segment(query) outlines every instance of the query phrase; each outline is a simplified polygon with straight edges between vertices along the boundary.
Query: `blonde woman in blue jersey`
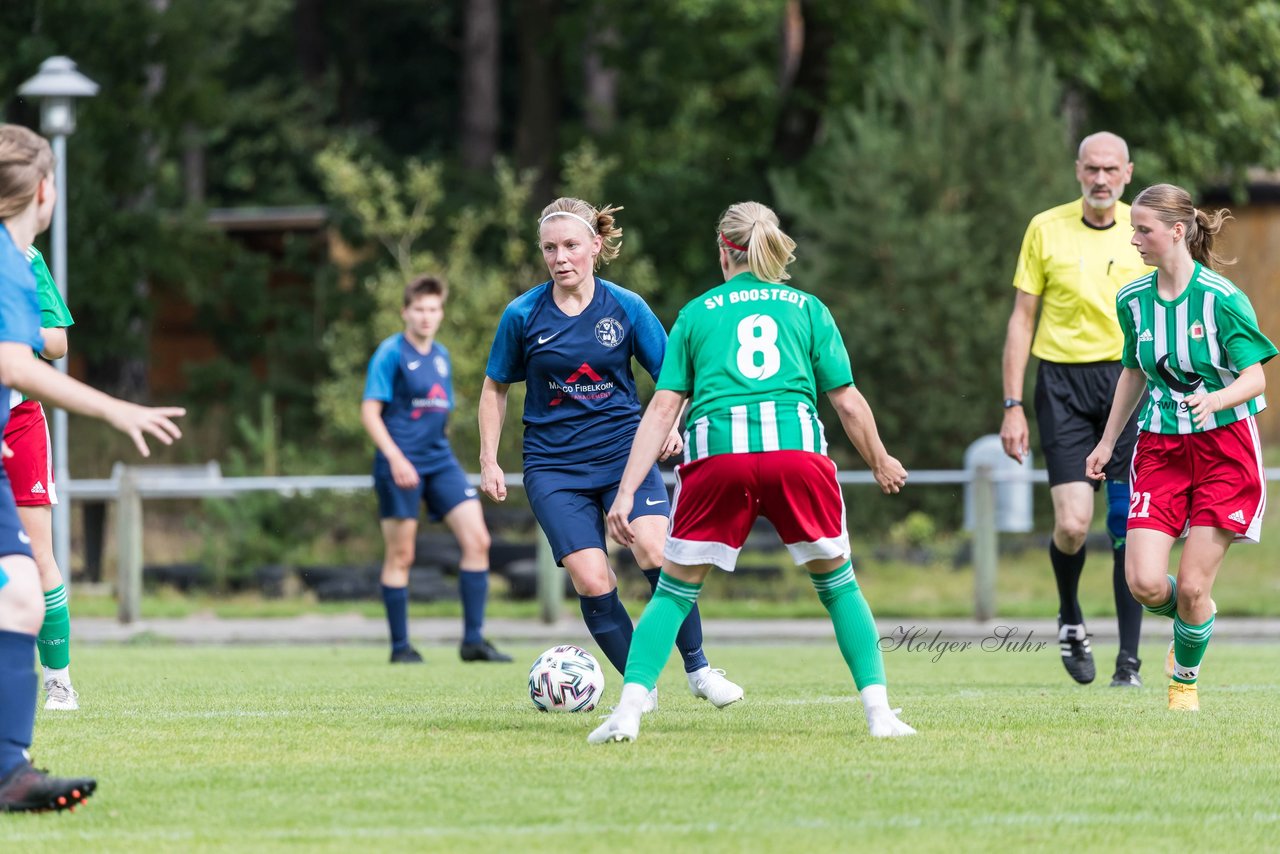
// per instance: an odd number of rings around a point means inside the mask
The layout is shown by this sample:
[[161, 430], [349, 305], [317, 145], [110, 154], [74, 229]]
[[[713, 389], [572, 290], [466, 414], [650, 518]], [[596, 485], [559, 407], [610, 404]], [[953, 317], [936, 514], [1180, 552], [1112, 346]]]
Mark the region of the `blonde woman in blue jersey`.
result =
[[[1123, 366], [1104, 436], [1085, 462], [1090, 479], [1102, 481], [1118, 435], [1146, 391], [1150, 393], [1138, 416], [1139, 436], [1132, 463], [1126, 577], [1133, 595], [1148, 611], [1174, 619], [1174, 638], [1169, 666], [1168, 709], [1198, 712], [1197, 679], [1215, 621], [1211, 589], [1232, 541], [1258, 542], [1266, 499], [1266, 485], [1255, 415], [1265, 408], [1263, 364], [1277, 354], [1275, 346], [1261, 332], [1247, 295], [1216, 271], [1221, 263], [1212, 246], [1227, 214], [1198, 211], [1184, 189], [1163, 183], [1140, 192], [1132, 207], [1133, 245], [1156, 270], [1121, 289], [1115, 302], [1124, 337]], [[1176, 578], [1167, 574], [1173, 543], [1186, 536]]]
[[[507, 489], [497, 453], [511, 383], [524, 382], [526, 391], [523, 414], [523, 485], [532, 509], [558, 563], [565, 567], [576, 590], [585, 624], [605, 657], [623, 673], [633, 632], [631, 619], [617, 592], [617, 580], [606, 551], [604, 512], [613, 499], [641, 413], [632, 366], [633, 359], [656, 379], [663, 363], [668, 335], [642, 297], [600, 277], [596, 272], [621, 252], [622, 229], [615, 221], [616, 207], [597, 208], [580, 199], [560, 198], [543, 209], [538, 224], [539, 244], [551, 278], [512, 301], [500, 319], [489, 357], [478, 409], [481, 444], [481, 491], [497, 502], [506, 499]], [[659, 470], [651, 463], [633, 516], [639, 534], [632, 553], [652, 587], [657, 584], [670, 502]], [[696, 610], [689, 614], [677, 638], [691, 693], [721, 708], [741, 700], [744, 691], [709, 663], [702, 648], [701, 620]], [[677, 431], [669, 431], [661, 459], [680, 451], [683, 443]], [[657, 707], [656, 687], [649, 697], [649, 710]]]
[[[43, 348], [35, 277], [25, 253], [37, 235], [48, 227], [58, 194], [53, 182], [53, 156], [47, 141], [23, 126], [0, 125], [0, 398], [13, 388], [56, 406], [101, 419], [130, 436], [144, 457], [149, 454], [144, 435], [149, 434], [168, 445], [182, 434], [171, 419], [185, 413], [181, 408], [147, 408], [115, 399], [58, 372], [32, 354]], [[34, 667], [37, 635], [44, 619], [45, 601], [29, 538], [22, 528], [6, 474], [0, 475], [0, 568], [0, 812], [72, 809], [95, 791], [95, 780], [55, 778], [32, 766], [27, 751], [32, 741], [38, 684]], [[0, 423], [8, 417], [8, 408], [0, 409]]]

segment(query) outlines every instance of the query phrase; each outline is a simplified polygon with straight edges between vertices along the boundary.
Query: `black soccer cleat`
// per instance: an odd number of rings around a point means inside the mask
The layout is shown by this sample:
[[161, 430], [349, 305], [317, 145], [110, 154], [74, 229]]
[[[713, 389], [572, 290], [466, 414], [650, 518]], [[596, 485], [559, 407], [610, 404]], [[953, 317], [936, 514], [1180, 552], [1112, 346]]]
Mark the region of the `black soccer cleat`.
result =
[[25, 760], [0, 782], [0, 812], [39, 812], [71, 810], [85, 801], [96, 790], [96, 781], [88, 778], [58, 778], [49, 776], [45, 771], [34, 768]]
[[390, 657], [390, 663], [395, 664], [404, 664], [423, 663], [424, 659], [412, 646], [408, 646], [402, 649], [392, 651]]
[[1088, 684], [1095, 680], [1096, 670], [1087, 633], [1083, 624], [1072, 626], [1060, 625], [1059, 642], [1063, 665], [1071, 677], [1080, 684]]
[[460, 658], [465, 662], [483, 661], [504, 663], [513, 661], [512, 657], [499, 651], [486, 639], [478, 643], [462, 643], [460, 647]]
[[1139, 688], [1143, 685], [1139, 672], [1141, 660], [1122, 649], [1117, 656], [1116, 667], [1110, 686], [1115, 687], [1132, 687]]

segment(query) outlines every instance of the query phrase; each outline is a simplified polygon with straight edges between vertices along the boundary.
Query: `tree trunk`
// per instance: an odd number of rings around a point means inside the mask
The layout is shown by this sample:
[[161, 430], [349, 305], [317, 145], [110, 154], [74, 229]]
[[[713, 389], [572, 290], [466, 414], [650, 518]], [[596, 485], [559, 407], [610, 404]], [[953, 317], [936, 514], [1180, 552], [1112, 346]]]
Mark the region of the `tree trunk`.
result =
[[328, 66], [328, 50], [324, 32], [323, 9], [323, 0], [296, 0], [293, 19], [297, 61], [303, 78], [310, 88], [317, 90], [322, 86]]
[[194, 122], [184, 122], [181, 138], [183, 147], [182, 170], [184, 190], [184, 202], [189, 207], [197, 207], [204, 204], [206, 187], [206, 152], [203, 135]]
[[489, 170], [496, 155], [500, 119], [499, 106], [499, 85], [500, 13], [498, 0], [469, 0], [465, 5], [461, 106], [461, 156], [464, 167], [476, 171]]
[[553, 43], [559, 0], [523, 0], [518, 5], [517, 21], [519, 69], [519, 111], [516, 135], [516, 163], [519, 168], [537, 170], [534, 192], [535, 205], [540, 206], [548, 200], [555, 182], [557, 141], [559, 119], [561, 78], [558, 46]]
[[[824, 16], [825, 4], [818, 0], [790, 0], [783, 26], [783, 61], [780, 84], [783, 98], [773, 146], [775, 156], [783, 162], [794, 162], [804, 157], [816, 142], [823, 111], [827, 102], [830, 77], [830, 54], [835, 42], [835, 22]], [[798, 48], [799, 56], [788, 53]], [[788, 75], [793, 67], [793, 76], [789, 82]]]
[[[616, 28], [603, 13], [597, 15], [597, 26], [593, 26], [588, 37], [588, 47], [584, 62], [586, 90], [586, 110], [585, 121], [587, 129], [594, 134], [605, 134], [613, 129], [617, 115], [616, 101], [619, 75], [617, 69], [607, 64], [604, 55], [616, 48], [619, 40]], [[597, 12], [603, 12], [598, 6]]]

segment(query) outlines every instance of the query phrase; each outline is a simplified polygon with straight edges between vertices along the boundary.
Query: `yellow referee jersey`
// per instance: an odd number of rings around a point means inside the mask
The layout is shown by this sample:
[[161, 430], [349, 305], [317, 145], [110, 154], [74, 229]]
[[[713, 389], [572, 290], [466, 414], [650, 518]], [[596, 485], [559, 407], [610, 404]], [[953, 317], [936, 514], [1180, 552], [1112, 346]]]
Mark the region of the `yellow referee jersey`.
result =
[[1041, 297], [1040, 315], [1031, 353], [1040, 359], [1061, 363], [1083, 363], [1120, 360], [1124, 337], [1116, 317], [1115, 300], [1118, 289], [1149, 271], [1131, 242], [1130, 206], [1117, 202], [1114, 225], [1102, 230], [1084, 224], [1082, 198], [1037, 214], [1029, 225], [1022, 244], [1013, 283], [1019, 290]]

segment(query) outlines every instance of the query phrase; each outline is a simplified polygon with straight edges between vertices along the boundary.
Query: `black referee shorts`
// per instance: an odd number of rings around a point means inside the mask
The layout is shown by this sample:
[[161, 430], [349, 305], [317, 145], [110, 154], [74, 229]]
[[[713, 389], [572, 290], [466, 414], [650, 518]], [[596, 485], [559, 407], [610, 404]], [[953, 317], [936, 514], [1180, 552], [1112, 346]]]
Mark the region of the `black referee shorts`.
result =
[[[1109, 416], [1116, 385], [1123, 368], [1119, 361], [1070, 364], [1041, 361], [1037, 373], [1034, 403], [1044, 458], [1050, 485], [1074, 482], [1090, 482], [1096, 490], [1100, 484], [1086, 477], [1084, 462], [1102, 437]], [[1136, 417], [1138, 406], [1118, 439], [1111, 459], [1105, 470], [1108, 480], [1127, 483], [1137, 434]]]

